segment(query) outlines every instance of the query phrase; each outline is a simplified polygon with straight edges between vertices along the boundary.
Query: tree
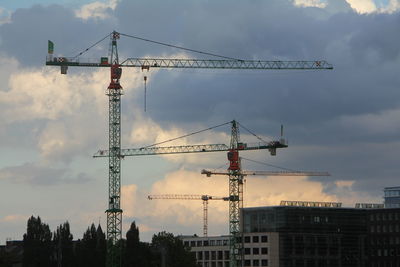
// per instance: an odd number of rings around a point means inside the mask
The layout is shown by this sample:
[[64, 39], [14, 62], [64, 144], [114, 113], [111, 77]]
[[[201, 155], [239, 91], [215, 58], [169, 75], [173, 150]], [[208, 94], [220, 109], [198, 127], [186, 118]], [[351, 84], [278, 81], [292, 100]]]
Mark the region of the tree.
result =
[[26, 267], [34, 267], [38, 266], [43, 267], [51, 266], [52, 260], [52, 235], [48, 225], [42, 222], [39, 216], [36, 218], [32, 216], [28, 219], [27, 226], [27, 233], [23, 237], [23, 249], [24, 247], [23, 266]]
[[93, 223], [86, 231], [83, 236], [82, 240], [78, 240], [77, 244], [76, 253], [76, 260], [77, 258], [76, 266], [95, 266], [101, 267], [105, 266], [106, 252], [106, 239], [104, 234], [100, 225], [96, 228]]
[[53, 245], [55, 250], [54, 253], [56, 260], [56, 266], [61, 266], [65, 267], [74, 266], [73, 244], [72, 243], [73, 237], [70, 231], [70, 227], [68, 222], [67, 222], [59, 226], [53, 236]]
[[127, 232], [126, 236], [126, 240], [124, 248], [123, 266], [129, 267], [133, 267], [150, 266], [152, 256], [149, 245], [146, 243], [140, 242], [139, 233], [139, 228], [137, 227], [135, 222], [132, 222], [130, 228]]
[[166, 267], [197, 267], [195, 256], [191, 253], [189, 248], [184, 246], [183, 242], [177, 237], [170, 233], [164, 231], [153, 236], [151, 245], [154, 251], [159, 257], [157, 266]]

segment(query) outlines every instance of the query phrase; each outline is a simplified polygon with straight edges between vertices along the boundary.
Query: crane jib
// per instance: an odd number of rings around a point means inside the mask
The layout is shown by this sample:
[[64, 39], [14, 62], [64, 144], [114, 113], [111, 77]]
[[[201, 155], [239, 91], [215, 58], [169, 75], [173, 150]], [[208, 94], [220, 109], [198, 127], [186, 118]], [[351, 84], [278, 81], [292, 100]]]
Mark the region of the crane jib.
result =
[[[211, 144], [207, 145], [193, 145], [181, 146], [159, 147], [138, 148], [134, 149], [121, 149], [120, 157], [131, 156], [157, 155], [166, 154], [173, 154], [190, 153], [213, 152], [229, 151], [230, 149], [227, 145], [223, 144]], [[280, 148], [285, 148], [288, 146], [278, 141], [274, 141], [268, 144], [252, 145], [245, 145], [238, 148], [237, 150], [243, 151], [250, 150], [273, 149]], [[95, 153], [93, 157], [109, 157], [109, 150], [100, 150]]]
[[[205, 68], [212, 69], [243, 69], [260, 70], [267, 69], [271, 70], [310, 69], [333, 69], [332, 65], [325, 61], [272, 61], [250, 60], [212, 60], [190, 59], [168, 59], [146, 58], [130, 58], [120, 63], [120, 67], [135, 67], [144, 69], [157, 68], [194, 68], [201, 69]], [[55, 66], [93, 67], [110, 67], [111, 65], [108, 61], [103, 58], [95, 59], [86, 59], [48, 56], [46, 60], [46, 65]]]

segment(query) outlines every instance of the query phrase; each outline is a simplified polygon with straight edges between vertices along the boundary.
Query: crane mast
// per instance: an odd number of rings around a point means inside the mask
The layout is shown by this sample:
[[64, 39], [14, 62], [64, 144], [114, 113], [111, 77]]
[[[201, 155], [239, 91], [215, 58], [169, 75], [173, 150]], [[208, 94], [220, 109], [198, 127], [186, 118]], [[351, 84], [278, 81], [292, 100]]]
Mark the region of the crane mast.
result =
[[[107, 266], [111, 266], [116, 267], [121, 266], [121, 257], [118, 243], [121, 239], [122, 235], [122, 210], [120, 205], [121, 195], [121, 161], [124, 151], [121, 151], [121, 103], [122, 87], [120, 84], [120, 80], [122, 72], [122, 67], [132, 67], [144, 69], [157, 68], [163, 68], [226, 69], [255, 70], [326, 70], [333, 69], [332, 65], [323, 60], [313, 61], [271, 61], [249, 60], [229, 59], [219, 60], [209, 59], [205, 60], [195, 59], [170, 59], [166, 58], [162, 59], [148, 58], [128, 58], [120, 63], [118, 56], [117, 41], [121, 36], [133, 37], [113, 31], [110, 35], [111, 42], [109, 58], [103, 57], [94, 60], [85, 60], [78, 57], [53, 57], [53, 43], [49, 40], [49, 45], [48, 54], [46, 58], [46, 65], [51, 66], [59, 66], [61, 69], [61, 74], [67, 74], [68, 67], [110, 67], [111, 81], [107, 89], [107, 94], [109, 98], [109, 148], [107, 154], [109, 158], [109, 187], [107, 217], [107, 238], [110, 242], [107, 252]], [[235, 179], [242, 180], [240, 172], [232, 171], [232, 184]], [[235, 224], [231, 228], [234, 234], [238, 231], [237, 227], [238, 215], [231, 221]], [[230, 149], [234, 152], [241, 149], [234, 146], [235, 140], [232, 140]], [[272, 154], [277, 148], [286, 146], [273, 145], [269, 144]], [[239, 206], [239, 201], [232, 205], [232, 210], [238, 210]], [[231, 267], [236, 267], [238, 262], [234, 260], [230, 260]], [[239, 195], [240, 193], [236, 187], [232, 193]]]
[[121, 266], [121, 251], [118, 247], [118, 243], [122, 238], [122, 210], [120, 205], [121, 201], [121, 159], [120, 155], [121, 145], [121, 103], [122, 87], [120, 84], [120, 80], [122, 72], [122, 68], [119, 66], [119, 62], [117, 46], [117, 39], [119, 39], [119, 35], [117, 32], [113, 32], [111, 36], [111, 54], [110, 58], [111, 64], [110, 72], [111, 80], [106, 93], [109, 99], [109, 149], [110, 153], [109, 158], [109, 186], [108, 209], [106, 210], [107, 218], [107, 229], [108, 249], [107, 266]]

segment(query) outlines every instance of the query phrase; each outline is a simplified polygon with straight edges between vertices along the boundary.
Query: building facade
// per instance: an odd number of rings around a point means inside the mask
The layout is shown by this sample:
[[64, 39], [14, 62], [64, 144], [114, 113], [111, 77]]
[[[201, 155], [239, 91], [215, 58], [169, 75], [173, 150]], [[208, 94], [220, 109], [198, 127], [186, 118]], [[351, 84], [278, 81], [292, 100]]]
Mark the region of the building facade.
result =
[[[382, 267], [391, 266], [400, 267], [400, 208], [383, 208], [382, 204], [356, 204], [356, 208], [344, 208], [339, 205], [320, 205], [315, 202], [307, 202], [312, 205], [297, 206], [291, 205], [266, 207], [244, 208], [242, 212], [243, 244], [243, 266], [248, 267], [270, 266], [277, 267], [321, 267], [325, 266], [334, 267]], [[185, 244], [191, 248], [201, 267], [229, 267], [229, 236], [207, 237], [188, 236], [182, 238]]]
[[384, 204], [385, 208], [400, 208], [400, 187], [398, 186], [396, 187], [388, 187], [384, 188]]

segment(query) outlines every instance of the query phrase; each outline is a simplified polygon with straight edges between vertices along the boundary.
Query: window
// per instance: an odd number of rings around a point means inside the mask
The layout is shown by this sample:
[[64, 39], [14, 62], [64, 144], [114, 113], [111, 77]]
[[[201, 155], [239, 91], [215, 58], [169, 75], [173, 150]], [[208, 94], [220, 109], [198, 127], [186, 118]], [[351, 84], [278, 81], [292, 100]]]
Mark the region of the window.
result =
[[268, 266], [268, 260], [267, 259], [263, 259], [262, 261], [261, 259], [261, 266]]
[[262, 249], [261, 247], [261, 254], [265, 255], [268, 254], [268, 248], [267, 247], [263, 247]]
[[253, 236], [253, 243], [258, 243], [259, 241], [259, 236]]
[[216, 243], [217, 246], [221, 246], [222, 244], [222, 240], [217, 240]]
[[210, 240], [210, 246], [215, 246], [215, 240]]
[[245, 236], [244, 239], [244, 243], [250, 243], [250, 236]]
[[222, 260], [223, 258], [223, 251], [218, 251], [218, 260]]
[[226, 250], [224, 252], [224, 259], [229, 259], [229, 252], [230, 251]]
[[204, 246], [209, 246], [209, 244], [208, 240], [205, 240], [203, 243]]
[[259, 253], [259, 248], [253, 248], [253, 253], [254, 255], [258, 255]]
[[261, 236], [261, 242], [264, 243], [268, 242], [268, 236], [264, 235], [265, 236]]
[[196, 242], [195, 241], [191, 241], [190, 244], [191, 247], [195, 247], [196, 246]]
[[244, 251], [245, 256], [246, 255], [250, 255], [250, 248], [245, 248]]
[[197, 241], [197, 246], [200, 247], [202, 246], [202, 241]]
[[211, 260], [216, 260], [216, 251], [211, 251]]
[[204, 254], [205, 252], [204, 258], [205, 256], [205, 260], [209, 260], [210, 256], [209, 255], [209, 251], [205, 251]]
[[189, 247], [189, 241], [185, 241], [184, 244], [184, 246]]
[[253, 266], [259, 266], [259, 260], [253, 260]]
[[197, 253], [197, 260], [203, 260], [203, 255], [202, 251], [198, 252]]
[[247, 266], [251, 266], [251, 261], [249, 260], [245, 260], [244, 262], [244, 266], [249, 267]]

